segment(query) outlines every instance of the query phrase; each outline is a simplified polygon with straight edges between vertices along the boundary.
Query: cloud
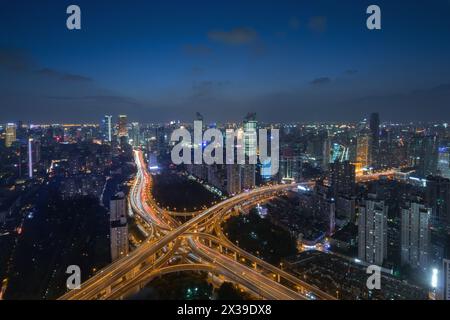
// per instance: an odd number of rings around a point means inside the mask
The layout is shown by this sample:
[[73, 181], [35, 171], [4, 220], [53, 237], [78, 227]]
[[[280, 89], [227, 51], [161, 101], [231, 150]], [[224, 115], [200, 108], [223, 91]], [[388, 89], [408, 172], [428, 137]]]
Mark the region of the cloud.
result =
[[326, 31], [327, 27], [327, 18], [324, 16], [314, 16], [312, 17], [311, 17], [308, 24], [308, 28], [313, 31], [316, 32], [322, 32]]
[[193, 91], [193, 93], [191, 97], [191, 99], [200, 99], [211, 98], [215, 95], [219, 93], [222, 89], [229, 85], [231, 83], [228, 81], [217, 81], [206, 80], [198, 82], [194, 82], [192, 87]]
[[120, 104], [130, 106], [140, 106], [141, 104], [136, 100], [132, 98], [124, 96], [114, 95], [94, 95], [90, 96], [47, 96], [43, 98], [54, 100], [78, 101], [84, 101], [97, 102], [103, 104]]
[[254, 29], [245, 27], [239, 27], [241, 28], [236, 28], [229, 31], [216, 30], [208, 32], [208, 38], [212, 41], [235, 46], [250, 44], [256, 41], [258, 37], [257, 33]]
[[122, 96], [116, 92], [101, 87], [90, 77], [62, 71], [40, 65], [33, 59], [29, 53], [23, 50], [0, 48], [0, 55], [0, 102], [1, 106], [0, 121], [9, 121], [19, 118], [25, 121], [39, 122], [52, 121], [89, 121], [100, 118], [102, 114], [130, 113], [138, 118], [140, 113], [145, 112], [144, 104], [127, 96]]
[[84, 76], [75, 74], [60, 72], [56, 70], [49, 68], [44, 68], [36, 71], [36, 75], [37, 74], [65, 81], [75, 81], [88, 82], [93, 81], [93, 79], [89, 77]]
[[323, 85], [331, 83], [331, 79], [328, 77], [320, 77], [315, 79], [314, 79], [311, 81], [310, 82], [311, 85]]
[[24, 50], [13, 48], [0, 48], [0, 68], [13, 73], [27, 73], [27, 74], [40, 76], [52, 78], [64, 81], [79, 81], [83, 82], [92, 81], [92, 79], [88, 77], [81, 75], [63, 72], [53, 69], [46, 67], [42, 67], [37, 64], [32, 58], [29, 53]]
[[197, 45], [188, 44], [183, 47], [183, 50], [186, 54], [194, 56], [206, 56], [211, 54], [212, 53], [212, 49], [202, 44], [198, 45]]
[[0, 67], [10, 70], [15, 71], [19, 71], [30, 70], [34, 64], [33, 60], [31, 58], [26, 51], [14, 48], [0, 48]]
[[411, 101], [421, 101], [426, 102], [433, 101], [435, 105], [437, 101], [450, 101], [450, 84], [442, 84], [430, 88], [422, 89], [418, 89], [405, 93], [394, 93], [382, 95], [372, 95], [363, 97], [355, 100], [355, 101], [360, 102], [373, 102], [378, 103], [382, 101]]

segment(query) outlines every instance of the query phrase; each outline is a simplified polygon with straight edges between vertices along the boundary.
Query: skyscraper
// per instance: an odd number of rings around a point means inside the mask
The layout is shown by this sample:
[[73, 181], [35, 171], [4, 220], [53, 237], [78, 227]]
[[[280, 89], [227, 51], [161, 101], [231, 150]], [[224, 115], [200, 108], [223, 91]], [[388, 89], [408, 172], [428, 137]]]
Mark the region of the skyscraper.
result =
[[127, 254], [129, 249], [128, 240], [127, 210], [127, 205], [126, 198], [124, 194], [120, 192], [110, 199], [110, 236], [111, 254], [112, 262], [119, 258]]
[[265, 160], [261, 162], [261, 168], [260, 173], [262, 180], [267, 181], [271, 179], [272, 177], [272, 168], [271, 161], [269, 160]]
[[33, 139], [34, 138], [29, 138], [28, 141], [28, 175], [30, 179], [33, 178], [34, 170], [34, 165], [38, 163], [40, 160], [40, 142]]
[[421, 138], [421, 143], [419, 157], [418, 173], [422, 176], [425, 177], [429, 175], [435, 175], [437, 170], [438, 160], [438, 151], [437, 140], [436, 136], [426, 136]]
[[323, 153], [322, 166], [323, 170], [328, 170], [331, 160], [331, 139], [330, 137], [326, 137], [324, 140], [323, 147]]
[[348, 161], [340, 162], [337, 161], [329, 165], [330, 166], [328, 178], [331, 189], [334, 196], [336, 196], [339, 194], [352, 195], [355, 190], [355, 166]]
[[427, 178], [426, 189], [426, 199], [428, 206], [430, 206], [432, 210], [432, 216], [431, 221], [432, 225], [436, 228], [450, 228], [450, 180], [448, 179], [437, 176], [430, 176]]
[[446, 147], [440, 147], [438, 151], [438, 162], [437, 167], [438, 171], [438, 175], [445, 178], [450, 179], [450, 148]]
[[228, 164], [226, 165], [227, 175], [227, 191], [229, 195], [233, 195], [237, 194], [241, 192], [241, 173], [240, 166], [236, 164]]
[[370, 145], [371, 151], [372, 165], [378, 166], [379, 164], [379, 150], [380, 142], [379, 138], [380, 134], [380, 120], [379, 113], [373, 113], [370, 115], [369, 124], [370, 133], [371, 141], [371, 147]]
[[17, 121], [16, 122], [16, 139], [22, 141], [26, 141], [26, 129], [24, 128], [23, 121], [19, 120]]
[[357, 146], [356, 157], [358, 169], [366, 168], [370, 167], [371, 163], [371, 152], [370, 154], [371, 146], [371, 137], [368, 135], [362, 135], [357, 137]]
[[387, 217], [388, 207], [383, 200], [378, 199], [375, 194], [369, 194], [368, 196], [359, 207], [358, 234], [358, 255], [360, 259], [371, 264], [382, 265], [387, 256]]
[[102, 125], [102, 129], [103, 139], [106, 141], [111, 142], [112, 140], [112, 116], [110, 115], [105, 115], [103, 121]]
[[16, 133], [16, 125], [13, 123], [8, 123], [6, 126], [6, 131], [5, 146], [9, 148], [10, 147], [11, 147], [13, 143], [17, 140]]
[[131, 125], [131, 129], [129, 134], [130, 138], [130, 145], [132, 142], [132, 145], [136, 147], [140, 145], [141, 140], [140, 131], [140, 127], [138, 122], [132, 122]]
[[244, 124], [244, 149], [245, 155], [246, 157], [250, 157], [256, 155], [257, 145], [257, 127], [256, 114], [252, 113], [250, 113], [245, 117]]
[[428, 268], [428, 264], [430, 240], [430, 228], [431, 208], [427, 207], [423, 204], [412, 202], [408, 202], [401, 210], [401, 260], [402, 264], [411, 266], [413, 268], [420, 268], [423, 272]]
[[241, 169], [241, 173], [242, 189], [251, 189], [255, 187], [256, 183], [256, 166], [253, 164], [243, 164], [245, 165], [240, 165]]
[[118, 126], [118, 136], [119, 138], [123, 137], [127, 137], [128, 135], [127, 120], [127, 116], [125, 115], [119, 115]]
[[282, 148], [280, 156], [280, 168], [279, 173], [281, 181], [294, 181], [299, 182], [302, 177], [302, 161], [300, 156], [296, 156], [291, 148]]
[[442, 294], [443, 300], [450, 300], [450, 260], [446, 259], [444, 259], [443, 262], [443, 266], [442, 285], [442, 290], [443, 296]]

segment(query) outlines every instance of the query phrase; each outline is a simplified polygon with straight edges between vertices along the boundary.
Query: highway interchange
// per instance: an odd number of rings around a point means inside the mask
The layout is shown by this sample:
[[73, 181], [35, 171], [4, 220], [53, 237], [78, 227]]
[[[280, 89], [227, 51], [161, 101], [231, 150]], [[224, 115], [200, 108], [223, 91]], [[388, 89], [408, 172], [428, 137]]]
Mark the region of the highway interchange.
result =
[[161, 209], [151, 196], [152, 178], [147, 169], [142, 151], [135, 149], [134, 154], [137, 167], [137, 173], [129, 194], [129, 204], [133, 212], [149, 231], [147, 240], [128, 254], [98, 272], [82, 284], [80, 289], [72, 290], [60, 297], [61, 300], [124, 299], [137, 292], [154, 278], [172, 272], [195, 270], [204, 271], [221, 279], [234, 282], [262, 299], [277, 300], [334, 299], [336, 298], [288, 273], [277, 266], [272, 265], [243, 250], [231, 242], [222, 231], [221, 223], [233, 213], [267, 201], [284, 192], [298, 188], [298, 184], [279, 184], [260, 187], [235, 195], [200, 212], [184, 212], [182, 216], [192, 216], [185, 224], [173, 217], [179, 214]]

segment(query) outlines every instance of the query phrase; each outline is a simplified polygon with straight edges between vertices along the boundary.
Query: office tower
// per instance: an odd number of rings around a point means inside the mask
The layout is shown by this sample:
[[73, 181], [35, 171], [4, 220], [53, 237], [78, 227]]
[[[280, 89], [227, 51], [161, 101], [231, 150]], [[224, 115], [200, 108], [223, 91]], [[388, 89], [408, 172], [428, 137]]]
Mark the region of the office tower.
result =
[[17, 140], [16, 135], [16, 125], [13, 123], [8, 123], [6, 126], [6, 131], [5, 146], [9, 148], [10, 147], [11, 147], [13, 143]]
[[105, 141], [112, 142], [112, 116], [110, 115], [105, 115], [102, 124], [102, 132], [103, 138]]
[[422, 177], [426, 177], [429, 175], [435, 175], [437, 171], [438, 167], [438, 148], [437, 139], [434, 135], [422, 136], [415, 135], [411, 140], [408, 147], [408, 151], [409, 165], [416, 168], [418, 174]]
[[220, 190], [224, 190], [227, 189], [226, 180], [227, 174], [225, 165], [219, 164], [214, 164], [210, 165], [205, 165], [207, 173], [207, 178], [208, 184]]
[[370, 145], [371, 151], [372, 161], [372, 165], [378, 166], [379, 158], [379, 150], [380, 142], [379, 138], [380, 134], [380, 121], [379, 114], [377, 113], [373, 113], [370, 115], [369, 124], [370, 133], [371, 141], [371, 147]]
[[157, 153], [155, 152], [149, 152], [148, 155], [148, 167], [150, 171], [159, 170], [159, 167]]
[[353, 223], [355, 222], [356, 210], [356, 198], [351, 196], [345, 195], [339, 195], [336, 199], [336, 216], [341, 219], [344, 219], [348, 221]]
[[26, 140], [26, 130], [23, 124], [23, 121], [19, 120], [17, 121], [16, 122], [16, 138], [17, 140], [25, 142]]
[[352, 195], [355, 190], [355, 166], [348, 161], [338, 162], [331, 163], [329, 171], [328, 178], [332, 193], [335, 197], [339, 194]]
[[371, 156], [370, 152], [371, 144], [371, 137], [368, 135], [362, 135], [357, 137], [357, 141], [356, 160], [359, 171], [360, 170], [364, 168], [367, 168], [371, 166]]
[[33, 152], [33, 148], [32, 143], [33, 145], [33, 140], [34, 139], [30, 138], [28, 140], [28, 176], [31, 180], [33, 177]]
[[35, 141], [33, 138], [29, 138], [28, 143], [28, 175], [30, 179], [33, 178], [34, 169], [34, 165], [38, 163], [40, 160], [40, 145], [39, 141]]
[[324, 139], [323, 148], [322, 170], [328, 170], [331, 160], [331, 139], [332, 138], [328, 137]]
[[260, 173], [262, 180], [267, 181], [271, 179], [272, 177], [272, 169], [271, 160], [267, 159], [261, 163], [261, 169]]
[[443, 300], [450, 300], [450, 260], [446, 259], [443, 259], [443, 267], [442, 272], [443, 274], [441, 278], [442, 280], [442, 294]]
[[450, 179], [450, 148], [446, 147], [440, 147], [438, 150], [438, 159], [437, 170], [438, 170], [437, 174], [442, 177], [449, 179]]
[[256, 183], [255, 176], [256, 166], [252, 164], [243, 164], [245, 165], [241, 165], [241, 175], [242, 189], [251, 189], [255, 187]]
[[336, 218], [336, 206], [334, 198], [328, 198], [326, 194], [319, 191], [315, 195], [315, 201], [316, 211], [321, 219], [327, 227], [327, 234], [331, 235], [335, 232]]
[[203, 122], [204, 121], [204, 117], [200, 112], [196, 112], [196, 120], [199, 121]]
[[359, 207], [358, 232], [358, 255], [360, 259], [371, 264], [382, 265], [387, 256], [387, 217], [388, 207], [383, 200], [378, 199], [375, 194], [369, 194]]
[[140, 136], [140, 127], [138, 122], [132, 122], [131, 125], [131, 129], [129, 133], [130, 140], [130, 144], [131, 144], [136, 147], [138, 147], [140, 144], [141, 137]]
[[430, 175], [435, 175], [437, 170], [438, 158], [438, 153], [437, 140], [436, 136], [426, 136], [422, 138], [420, 153], [419, 155], [420, 159], [419, 161], [418, 172], [421, 176], [426, 177]]
[[[256, 155], [257, 145], [257, 127], [256, 114], [254, 113], [249, 113], [245, 118], [243, 127], [244, 133], [244, 148], [245, 156], [247, 157], [251, 156]], [[248, 164], [248, 160], [246, 160], [247, 162]]]
[[450, 180], [448, 179], [437, 176], [428, 176], [426, 184], [426, 197], [427, 205], [431, 207], [432, 211], [432, 215], [431, 222], [433, 227], [441, 229], [450, 227]]
[[421, 157], [422, 145], [422, 136], [421, 136], [416, 135], [409, 139], [409, 140], [407, 144], [407, 153], [408, 165], [412, 167], [418, 167], [420, 162]]
[[127, 137], [128, 135], [127, 120], [127, 116], [125, 115], [119, 115], [118, 126], [118, 136], [119, 138], [123, 137]]
[[127, 255], [129, 250], [128, 241], [128, 236], [127, 213], [127, 204], [125, 195], [122, 193], [118, 193], [110, 199], [110, 236], [111, 254], [112, 262], [123, 256]]
[[337, 143], [333, 143], [331, 148], [331, 152], [329, 156], [329, 163], [333, 163], [337, 161], [343, 162], [344, 161], [349, 160], [349, 148]]
[[378, 151], [376, 158], [377, 166], [378, 168], [385, 167], [396, 167], [400, 165], [401, 161], [398, 153], [401, 149], [394, 145], [392, 137], [392, 130], [389, 128], [383, 128], [380, 132]]
[[235, 164], [228, 164], [226, 165], [227, 175], [227, 192], [229, 195], [233, 195], [237, 194], [241, 192], [241, 170], [239, 165]]
[[424, 271], [428, 268], [430, 243], [430, 230], [431, 208], [427, 207], [423, 204], [412, 202], [408, 202], [401, 210], [401, 263], [404, 265], [408, 265], [413, 268], [418, 268]]
[[280, 155], [280, 166], [279, 170], [280, 180], [283, 181], [290, 182], [294, 181], [299, 182], [302, 177], [302, 161], [300, 157], [294, 155], [292, 149], [288, 148], [283, 148]]

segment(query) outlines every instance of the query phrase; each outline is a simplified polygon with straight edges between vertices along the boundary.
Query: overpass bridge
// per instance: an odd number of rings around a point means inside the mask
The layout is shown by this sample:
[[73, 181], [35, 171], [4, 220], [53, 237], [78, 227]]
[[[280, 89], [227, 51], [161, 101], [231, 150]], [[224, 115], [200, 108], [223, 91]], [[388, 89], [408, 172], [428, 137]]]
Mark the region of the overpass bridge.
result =
[[269, 200], [282, 193], [297, 188], [298, 184], [284, 184], [264, 186], [236, 195], [198, 213], [192, 214], [192, 218], [183, 224], [178, 221], [172, 215], [156, 206], [148, 196], [151, 179], [145, 167], [141, 151], [135, 151], [135, 159], [138, 169], [137, 175], [132, 187], [129, 200], [134, 212], [153, 228], [152, 235], [136, 249], [98, 272], [82, 284], [80, 289], [70, 291], [60, 297], [61, 300], [122, 299], [137, 291], [154, 278], [172, 272], [192, 270], [205, 271], [215, 275], [219, 275], [246, 288], [264, 299], [308, 299], [307, 293], [312, 294], [319, 299], [335, 299], [329, 295], [274, 266], [256, 257], [233, 245], [217, 228], [226, 216], [230, 215], [236, 207], [247, 207]]

